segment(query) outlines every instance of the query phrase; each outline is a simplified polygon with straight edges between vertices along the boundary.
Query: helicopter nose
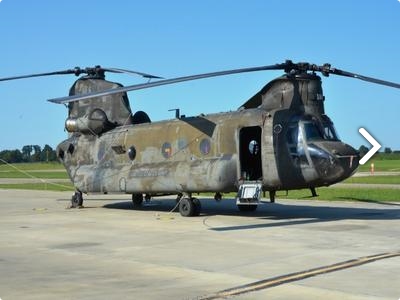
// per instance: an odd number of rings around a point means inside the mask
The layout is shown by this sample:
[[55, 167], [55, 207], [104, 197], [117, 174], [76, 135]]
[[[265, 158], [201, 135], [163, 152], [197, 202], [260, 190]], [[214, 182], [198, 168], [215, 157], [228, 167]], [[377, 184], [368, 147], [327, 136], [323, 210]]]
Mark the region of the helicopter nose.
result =
[[359, 152], [355, 149], [353, 148], [349, 145], [342, 143], [343, 144], [338, 147], [340, 149], [333, 149], [332, 152], [333, 155], [338, 162], [338, 164], [342, 169], [343, 175], [339, 178], [339, 182], [353, 175], [356, 171], [359, 165], [359, 158], [360, 160]]
[[332, 141], [326, 142], [317, 143], [317, 145], [310, 145], [309, 149], [311, 158], [318, 173], [323, 185], [330, 185], [341, 181], [353, 175], [359, 165], [359, 152], [347, 144], [337, 141]]

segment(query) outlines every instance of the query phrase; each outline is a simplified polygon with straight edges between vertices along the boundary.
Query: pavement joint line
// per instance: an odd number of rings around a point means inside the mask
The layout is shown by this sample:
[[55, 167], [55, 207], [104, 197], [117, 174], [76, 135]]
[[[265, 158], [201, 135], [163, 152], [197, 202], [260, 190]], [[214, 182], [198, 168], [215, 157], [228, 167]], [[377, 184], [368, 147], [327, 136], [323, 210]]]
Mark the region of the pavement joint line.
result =
[[224, 299], [224, 298], [252, 292], [270, 288], [280, 285], [313, 277], [319, 275], [325, 274], [359, 266], [381, 260], [400, 256], [400, 250], [395, 252], [391, 252], [362, 257], [330, 265], [307, 270], [266, 279], [231, 288], [220, 291], [210, 295], [197, 297], [196, 300], [203, 300]]

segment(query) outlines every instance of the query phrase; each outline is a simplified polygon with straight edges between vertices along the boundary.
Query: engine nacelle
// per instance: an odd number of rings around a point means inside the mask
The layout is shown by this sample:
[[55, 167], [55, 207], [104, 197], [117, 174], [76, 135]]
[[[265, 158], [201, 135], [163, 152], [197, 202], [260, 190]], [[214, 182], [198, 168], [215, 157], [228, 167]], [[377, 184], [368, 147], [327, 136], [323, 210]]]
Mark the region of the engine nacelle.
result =
[[79, 132], [83, 134], [87, 134], [98, 135], [115, 127], [115, 125], [108, 121], [108, 119], [104, 111], [98, 108], [93, 110], [88, 114], [78, 118], [68, 118], [65, 123], [65, 128], [69, 133]]

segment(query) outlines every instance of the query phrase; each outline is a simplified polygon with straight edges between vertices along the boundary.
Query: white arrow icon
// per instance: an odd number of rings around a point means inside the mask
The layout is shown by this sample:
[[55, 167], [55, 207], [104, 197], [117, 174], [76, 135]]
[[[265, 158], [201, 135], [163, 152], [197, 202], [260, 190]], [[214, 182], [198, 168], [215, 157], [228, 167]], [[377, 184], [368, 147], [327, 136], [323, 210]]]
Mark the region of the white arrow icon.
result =
[[359, 131], [361, 135], [365, 138], [372, 144], [373, 148], [368, 151], [359, 162], [362, 166], [363, 165], [382, 147], [364, 128], [359, 128]]

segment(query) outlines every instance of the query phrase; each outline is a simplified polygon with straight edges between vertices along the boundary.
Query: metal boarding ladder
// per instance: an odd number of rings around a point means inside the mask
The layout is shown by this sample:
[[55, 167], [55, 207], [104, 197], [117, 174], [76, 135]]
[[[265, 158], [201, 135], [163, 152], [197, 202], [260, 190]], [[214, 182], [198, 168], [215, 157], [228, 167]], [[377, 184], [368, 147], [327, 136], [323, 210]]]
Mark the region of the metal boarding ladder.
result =
[[260, 202], [262, 189], [262, 185], [260, 182], [256, 181], [244, 181], [240, 184], [236, 198], [236, 204], [239, 205], [258, 205]]

